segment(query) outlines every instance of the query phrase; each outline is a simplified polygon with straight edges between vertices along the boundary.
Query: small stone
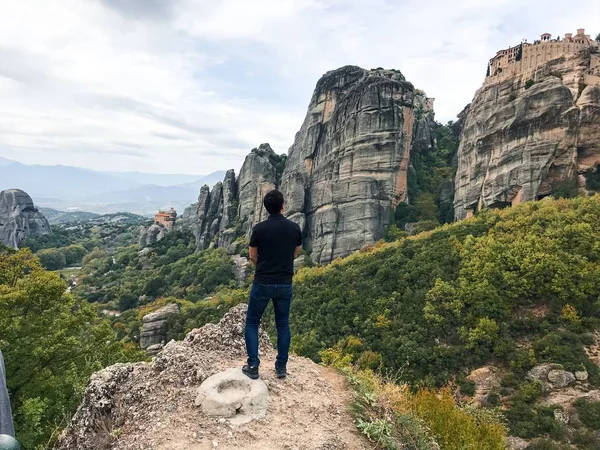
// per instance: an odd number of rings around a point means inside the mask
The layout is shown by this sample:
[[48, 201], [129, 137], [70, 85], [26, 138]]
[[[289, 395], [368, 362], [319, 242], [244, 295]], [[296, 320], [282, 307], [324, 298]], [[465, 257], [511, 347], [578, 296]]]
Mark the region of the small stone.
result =
[[560, 423], [565, 425], [569, 423], [569, 416], [567, 412], [560, 409], [555, 409], [554, 412], [554, 417], [556, 422]]
[[213, 447], [216, 448], [218, 447], [218, 443], [216, 440], [212, 442]]
[[510, 436], [506, 438], [506, 442], [508, 450], [524, 450], [529, 446], [529, 442], [521, 438], [512, 436]]
[[579, 381], [586, 381], [588, 378], [588, 372], [586, 371], [576, 371], [575, 374], [575, 378]]

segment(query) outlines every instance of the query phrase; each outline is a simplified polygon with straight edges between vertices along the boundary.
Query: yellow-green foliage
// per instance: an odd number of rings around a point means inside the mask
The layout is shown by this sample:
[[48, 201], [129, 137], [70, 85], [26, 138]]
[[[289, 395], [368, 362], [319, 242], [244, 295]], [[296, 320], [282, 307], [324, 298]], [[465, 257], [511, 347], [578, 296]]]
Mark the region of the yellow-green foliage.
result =
[[[318, 361], [325, 355], [329, 363], [334, 354], [322, 350], [332, 348], [347, 361], [397, 375], [413, 388], [437, 388], [454, 381], [462, 387], [469, 370], [491, 364], [506, 369], [505, 386], [493, 397], [504, 403], [511, 434], [529, 439], [539, 436], [560, 435], [563, 426], [554, 420], [552, 409], [539, 404], [539, 399], [528, 399], [519, 388], [534, 365], [547, 362], [560, 363], [569, 371], [586, 369], [592, 386], [600, 386], [600, 369], [588, 356], [585, 347], [593, 344], [592, 334], [600, 325], [600, 195], [586, 198], [529, 202], [510, 209], [481, 211], [476, 217], [385, 244], [379, 243], [327, 266], [302, 269], [296, 278], [291, 323], [294, 333], [292, 344], [295, 351]], [[348, 345], [348, 336], [354, 341], [362, 345]]]
[[[456, 403], [449, 389], [436, 390], [422, 389], [413, 394], [406, 385], [398, 385], [383, 379], [370, 370], [357, 370], [347, 367], [345, 370], [356, 390], [357, 404], [355, 408], [359, 428], [371, 439], [387, 449], [408, 448], [404, 446], [419, 440], [421, 445], [407, 447], [418, 449], [436, 447], [430, 446], [431, 440], [437, 442], [442, 450], [501, 450], [505, 448], [506, 427], [500, 414], [494, 411], [469, 408], [460, 408]], [[409, 417], [413, 425], [421, 424], [420, 428], [412, 426], [408, 431], [405, 426], [402, 430], [395, 430], [407, 422], [397, 419]]]

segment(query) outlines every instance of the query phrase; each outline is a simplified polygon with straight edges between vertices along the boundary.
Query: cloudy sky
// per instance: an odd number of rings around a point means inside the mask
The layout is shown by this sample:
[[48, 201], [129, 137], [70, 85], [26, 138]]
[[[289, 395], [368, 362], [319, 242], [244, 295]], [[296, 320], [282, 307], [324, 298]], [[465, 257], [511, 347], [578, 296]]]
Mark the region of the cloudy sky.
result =
[[428, 0], [0, 0], [0, 156], [31, 164], [62, 164], [104, 170], [205, 174], [219, 169], [239, 168], [248, 150], [266, 141], [279, 153], [286, 152], [301, 124], [316, 80], [328, 70], [349, 64], [400, 69], [409, 81], [436, 99], [436, 114], [439, 121], [451, 121], [470, 100], [485, 76], [486, 63], [497, 49], [517, 44], [523, 37], [532, 40], [545, 31], [559, 35], [583, 27], [595, 36], [600, 30], [600, 0], [580, 0], [573, 4], [562, 0]]

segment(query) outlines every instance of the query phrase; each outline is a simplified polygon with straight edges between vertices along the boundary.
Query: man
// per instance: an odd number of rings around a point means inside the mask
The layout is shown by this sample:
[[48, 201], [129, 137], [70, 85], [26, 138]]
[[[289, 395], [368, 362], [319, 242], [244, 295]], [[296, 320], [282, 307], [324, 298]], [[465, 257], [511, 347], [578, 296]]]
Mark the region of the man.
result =
[[12, 418], [10, 400], [6, 384], [6, 379], [4, 361], [0, 350], [0, 435], [9, 435], [14, 437], [15, 435]]
[[299, 226], [282, 216], [284, 200], [282, 193], [273, 189], [265, 195], [263, 204], [269, 213], [268, 219], [254, 226], [251, 237], [249, 250], [250, 258], [256, 267], [254, 280], [249, 299], [245, 331], [245, 339], [248, 358], [247, 364], [243, 368], [243, 373], [252, 379], [259, 379], [259, 343], [258, 332], [261, 319], [270, 299], [273, 303], [277, 333], [277, 349], [278, 353], [275, 365], [277, 378], [285, 378], [291, 337], [289, 325], [289, 316], [292, 298], [293, 263], [301, 248], [302, 242], [302, 233]]

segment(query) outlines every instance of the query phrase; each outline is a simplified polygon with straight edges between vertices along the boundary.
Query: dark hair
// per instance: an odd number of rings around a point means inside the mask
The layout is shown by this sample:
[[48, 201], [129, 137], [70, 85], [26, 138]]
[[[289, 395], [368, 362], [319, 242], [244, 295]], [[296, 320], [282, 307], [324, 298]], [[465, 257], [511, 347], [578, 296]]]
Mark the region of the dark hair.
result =
[[277, 190], [271, 190], [265, 195], [263, 203], [269, 214], [278, 214], [281, 212], [284, 202], [283, 194]]

